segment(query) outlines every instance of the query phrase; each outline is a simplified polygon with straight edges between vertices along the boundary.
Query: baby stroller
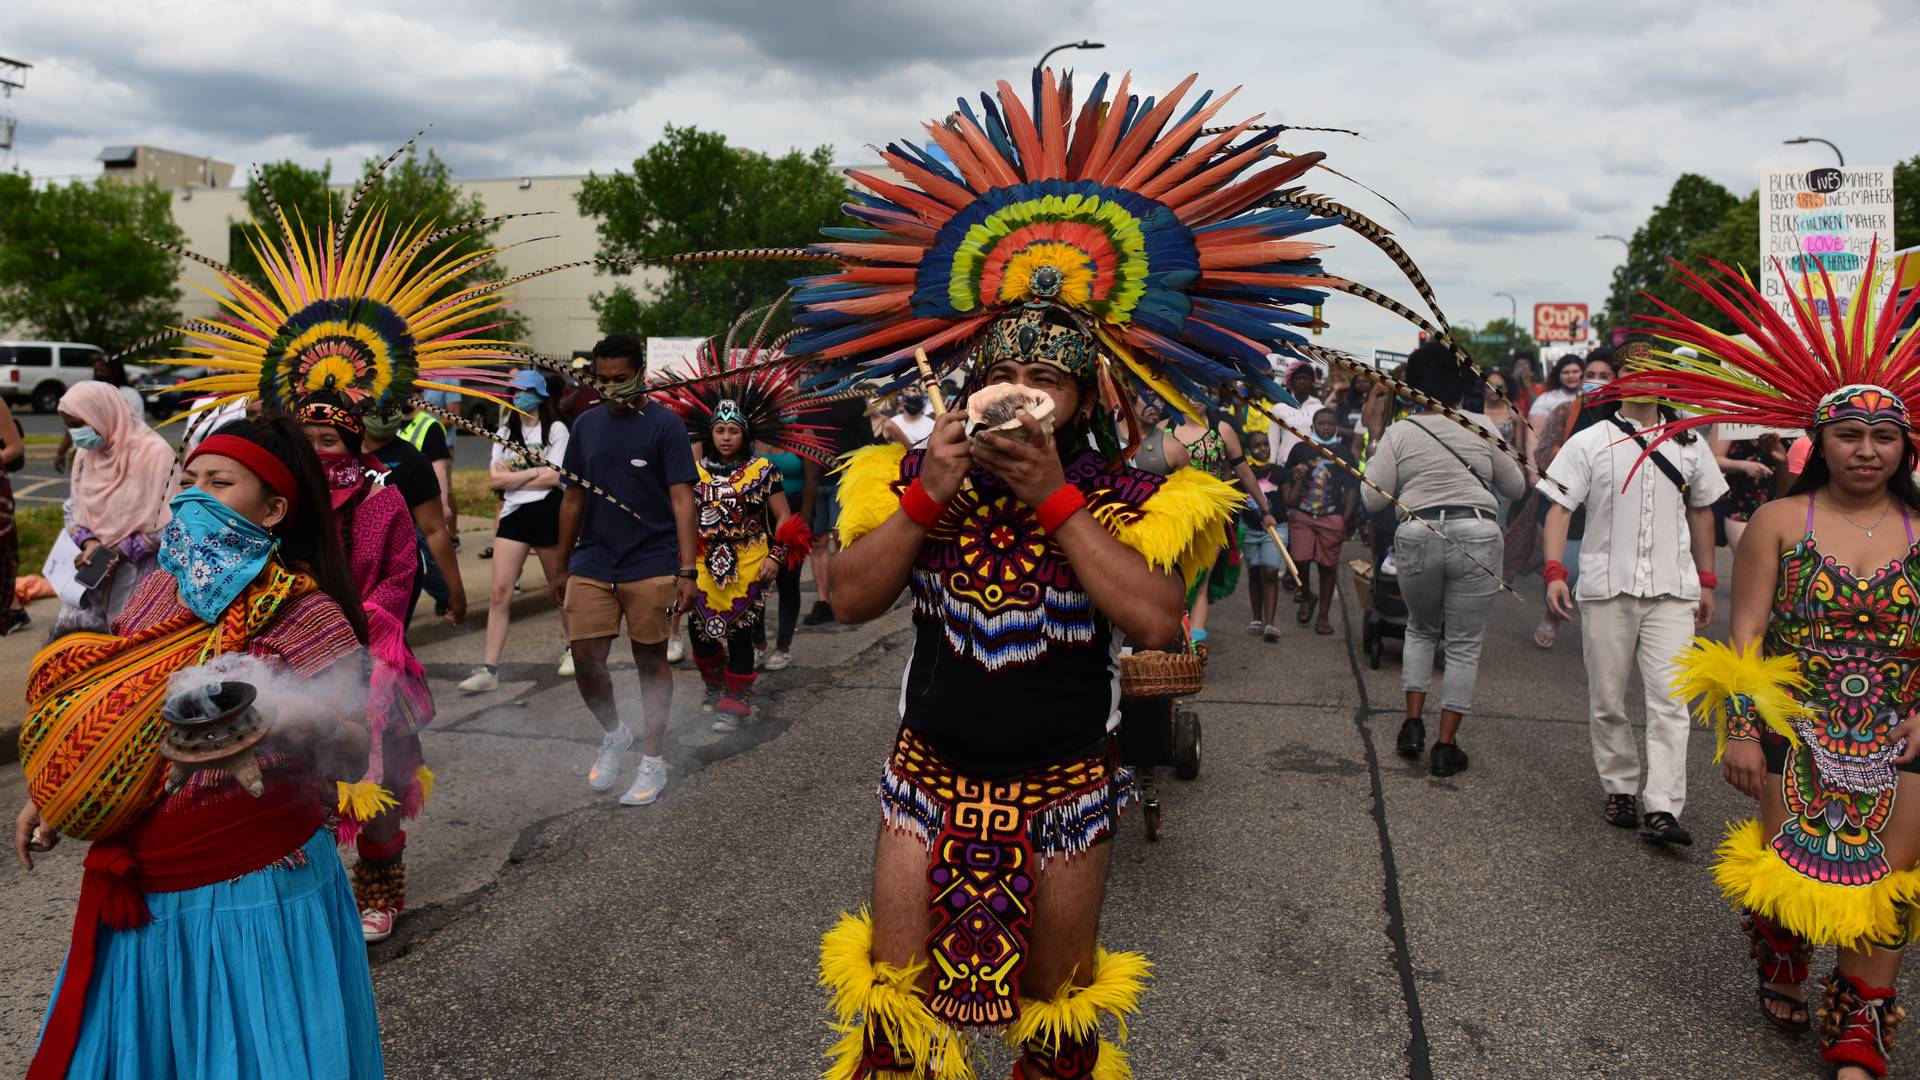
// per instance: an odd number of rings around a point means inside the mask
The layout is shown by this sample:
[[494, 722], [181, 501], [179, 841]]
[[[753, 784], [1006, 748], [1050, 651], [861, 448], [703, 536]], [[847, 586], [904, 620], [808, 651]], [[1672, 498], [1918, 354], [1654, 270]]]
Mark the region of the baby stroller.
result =
[[1386, 638], [1394, 638], [1404, 643], [1408, 618], [1408, 610], [1401, 592], [1393, 558], [1393, 531], [1391, 525], [1384, 528], [1376, 524], [1373, 533], [1374, 563], [1369, 567], [1357, 560], [1349, 564], [1362, 597], [1365, 610], [1363, 625], [1363, 645], [1371, 670], [1380, 669]]
[[1158, 840], [1162, 811], [1157, 786], [1157, 768], [1170, 766], [1182, 780], [1195, 780], [1200, 773], [1202, 732], [1196, 711], [1184, 705], [1180, 698], [1199, 691], [1199, 659], [1190, 652], [1174, 653], [1139, 652], [1122, 657], [1119, 749], [1121, 762], [1134, 771], [1148, 841]]

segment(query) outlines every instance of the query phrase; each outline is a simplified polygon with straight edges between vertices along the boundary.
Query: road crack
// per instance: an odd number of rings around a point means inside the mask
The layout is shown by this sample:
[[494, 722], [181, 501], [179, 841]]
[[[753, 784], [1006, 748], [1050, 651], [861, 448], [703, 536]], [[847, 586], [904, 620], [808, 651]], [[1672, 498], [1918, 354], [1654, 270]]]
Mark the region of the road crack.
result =
[[1413, 967], [1378, 753], [1369, 723], [1372, 712], [1368, 691], [1355, 640], [1355, 613], [1349, 602], [1350, 592], [1343, 584], [1339, 589], [1344, 629], [1344, 641], [1357, 696], [1353, 720], [1364, 750], [1372, 797], [1372, 815], [1376, 828], [1383, 872], [1383, 905], [1387, 918], [1386, 932], [1391, 945], [1408, 1022], [1409, 1036], [1406, 1053], [1410, 1080], [1433, 1080], [1431, 1055]]

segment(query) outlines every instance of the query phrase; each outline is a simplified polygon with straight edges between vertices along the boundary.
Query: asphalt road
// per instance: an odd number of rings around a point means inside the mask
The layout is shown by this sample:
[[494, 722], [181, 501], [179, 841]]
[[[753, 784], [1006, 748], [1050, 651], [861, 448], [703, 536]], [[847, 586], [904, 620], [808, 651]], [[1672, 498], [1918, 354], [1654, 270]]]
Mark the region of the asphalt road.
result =
[[[1130, 1033], [1139, 1077], [1790, 1077], [1815, 1075], [1811, 1043], [1777, 1036], [1758, 1020], [1744, 943], [1707, 875], [1712, 839], [1749, 806], [1719, 781], [1704, 733], [1693, 740], [1687, 820], [1702, 841], [1691, 849], [1661, 850], [1604, 823], [1588, 751], [1577, 631], [1543, 654], [1528, 640], [1534, 608], [1508, 596], [1498, 602], [1475, 713], [1462, 734], [1473, 768], [1443, 781], [1392, 755], [1400, 695], [1395, 651], [1377, 674], [1356, 659], [1360, 616], [1346, 597], [1331, 638], [1293, 630], [1274, 646], [1243, 635], [1245, 601], [1236, 597], [1218, 608], [1214, 659], [1199, 699], [1207, 755], [1197, 781], [1161, 780], [1167, 816], [1161, 841], [1147, 844], [1137, 814], [1122, 822], [1101, 935], [1109, 946], [1142, 949], [1156, 962], [1156, 988]], [[476, 656], [477, 637], [461, 634], [422, 648], [442, 710], [425, 743], [441, 787], [409, 850], [414, 909], [373, 956], [390, 1074], [397, 1077], [789, 1078], [815, 1075], [830, 1038], [813, 966], [819, 931], [865, 897], [876, 814], [872, 791], [892, 727], [907, 626], [899, 609], [868, 627], [800, 632], [795, 668], [766, 677], [761, 724], [735, 736], [712, 736], [698, 712], [695, 674], [677, 673], [668, 794], [652, 808], [624, 810], [583, 783], [596, 734], [571, 685], [553, 675], [558, 629], [551, 613], [516, 621], [500, 693], [467, 699], [451, 687]], [[11, 948], [0, 976], [0, 1075], [20, 1072], [64, 946], [78, 874], [78, 851], [64, 849], [32, 875], [0, 873], [0, 916]], [[1912, 1040], [1895, 1052], [1897, 1071], [1920, 1065]], [[0, 779], [0, 800], [18, 804], [18, 773]], [[632, 674], [615, 680], [632, 708]], [[982, 1076], [1005, 1075], [1002, 1053]]]

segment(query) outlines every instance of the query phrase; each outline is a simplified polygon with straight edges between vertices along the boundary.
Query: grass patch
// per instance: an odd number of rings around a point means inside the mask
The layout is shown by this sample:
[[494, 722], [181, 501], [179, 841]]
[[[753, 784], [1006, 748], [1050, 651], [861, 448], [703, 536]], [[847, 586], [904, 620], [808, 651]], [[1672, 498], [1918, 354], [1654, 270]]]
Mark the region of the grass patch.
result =
[[15, 518], [20, 554], [21, 573], [39, 573], [64, 524], [61, 506], [50, 504], [35, 504], [17, 508]]
[[479, 468], [453, 469], [452, 476], [453, 491], [464, 524], [468, 518], [491, 518], [499, 502], [492, 490], [488, 470]]
[[28, 433], [23, 436], [23, 446], [58, 446], [62, 440], [64, 436], [58, 433]]

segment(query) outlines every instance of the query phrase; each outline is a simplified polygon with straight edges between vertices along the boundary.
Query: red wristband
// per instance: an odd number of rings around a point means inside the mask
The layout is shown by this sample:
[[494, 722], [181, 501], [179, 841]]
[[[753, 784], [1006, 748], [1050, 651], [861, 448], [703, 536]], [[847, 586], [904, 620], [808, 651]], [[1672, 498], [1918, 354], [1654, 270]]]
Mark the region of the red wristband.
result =
[[1034, 508], [1036, 517], [1042, 528], [1049, 533], [1057, 532], [1074, 513], [1086, 506], [1085, 499], [1080, 490], [1070, 483], [1065, 483]]
[[915, 477], [901, 494], [900, 501], [901, 509], [911, 520], [924, 529], [930, 529], [940, 520], [945, 510], [945, 505], [933, 499], [925, 490], [919, 478]]
[[1709, 591], [1717, 589], [1719, 582], [1716, 572], [1709, 570], [1704, 571], [1697, 571], [1699, 582], [1702, 589]]
[[1567, 581], [1570, 575], [1568, 569], [1560, 562], [1556, 560], [1550, 560], [1545, 563], [1542, 573], [1543, 581], [1548, 584]]

